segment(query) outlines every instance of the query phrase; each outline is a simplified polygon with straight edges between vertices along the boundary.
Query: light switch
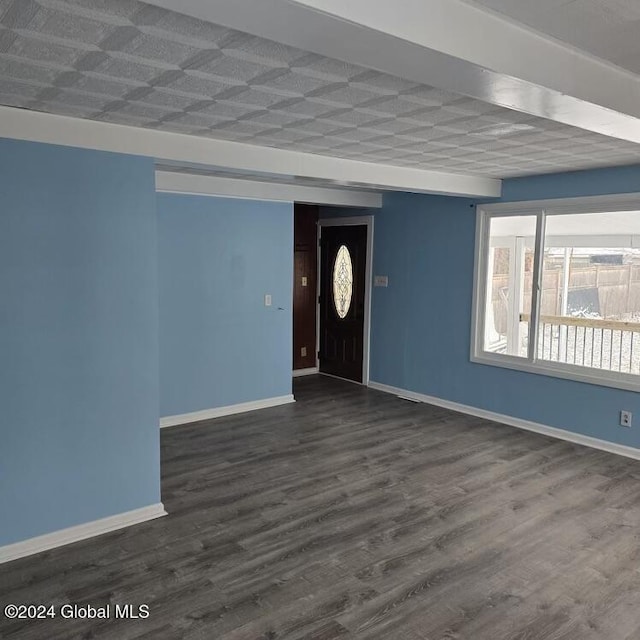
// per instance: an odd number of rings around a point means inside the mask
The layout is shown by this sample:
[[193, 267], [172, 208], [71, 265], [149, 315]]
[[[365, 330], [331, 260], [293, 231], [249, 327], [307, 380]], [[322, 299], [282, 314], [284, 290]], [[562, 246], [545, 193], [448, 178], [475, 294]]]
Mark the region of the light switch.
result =
[[264, 299], [264, 305], [268, 307], [272, 305], [272, 296], [269, 294], [265, 294]]
[[388, 287], [388, 276], [375, 275], [374, 278], [374, 287]]
[[301, 286], [306, 287], [308, 286], [308, 281], [306, 276], [302, 276], [301, 281]]
[[301, 350], [301, 357], [306, 357], [307, 353], [307, 349], [306, 347], [302, 347]]

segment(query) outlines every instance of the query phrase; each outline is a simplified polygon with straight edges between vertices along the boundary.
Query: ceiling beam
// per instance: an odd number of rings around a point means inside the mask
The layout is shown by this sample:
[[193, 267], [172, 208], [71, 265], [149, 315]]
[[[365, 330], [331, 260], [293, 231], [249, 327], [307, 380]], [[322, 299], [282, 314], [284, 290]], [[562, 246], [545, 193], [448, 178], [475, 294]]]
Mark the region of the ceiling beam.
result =
[[203, 168], [240, 172], [249, 175], [259, 174], [287, 179], [294, 183], [297, 178], [311, 178], [333, 187], [347, 186], [475, 197], [498, 197], [501, 192], [501, 181], [497, 179], [377, 164], [182, 134], [68, 117], [8, 107], [0, 107], [0, 137], [25, 140], [145, 156], [176, 165], [196, 165]]
[[395, 2], [372, 2], [368, 0], [152, 0], [145, 0], [149, 3], [326, 56], [331, 57], [488, 102], [493, 104], [624, 140], [640, 143], [640, 77], [481, 8], [456, 0], [399, 0]]
[[361, 191], [350, 189], [341, 189], [284, 184], [254, 180], [202, 175], [156, 170], [156, 190], [160, 192], [219, 196], [250, 199], [283, 201], [335, 206], [373, 209], [382, 207], [382, 193]]

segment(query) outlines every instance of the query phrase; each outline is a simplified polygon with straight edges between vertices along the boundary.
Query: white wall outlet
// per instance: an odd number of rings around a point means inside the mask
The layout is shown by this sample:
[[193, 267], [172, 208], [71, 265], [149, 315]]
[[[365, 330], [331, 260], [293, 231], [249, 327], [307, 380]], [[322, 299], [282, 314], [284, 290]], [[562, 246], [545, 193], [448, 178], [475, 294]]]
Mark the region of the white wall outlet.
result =
[[632, 425], [632, 414], [631, 412], [622, 410], [620, 413], [620, 426], [627, 427], [631, 427]]
[[265, 294], [264, 298], [264, 302], [265, 306], [270, 307], [272, 304], [272, 296], [269, 294]]
[[301, 357], [306, 357], [307, 355], [307, 348], [305, 347], [301, 347]]
[[374, 278], [374, 287], [388, 287], [388, 276], [379, 275], [375, 275]]

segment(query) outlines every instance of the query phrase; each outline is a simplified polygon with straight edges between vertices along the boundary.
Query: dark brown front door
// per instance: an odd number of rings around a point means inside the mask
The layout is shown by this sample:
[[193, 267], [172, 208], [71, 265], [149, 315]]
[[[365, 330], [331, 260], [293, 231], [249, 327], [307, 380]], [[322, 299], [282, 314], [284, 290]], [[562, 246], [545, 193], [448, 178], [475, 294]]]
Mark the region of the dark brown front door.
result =
[[319, 359], [321, 372], [360, 382], [362, 381], [364, 338], [365, 284], [367, 236], [367, 228], [364, 224], [355, 226], [326, 226], [322, 227], [321, 246], [320, 332], [320, 348]]

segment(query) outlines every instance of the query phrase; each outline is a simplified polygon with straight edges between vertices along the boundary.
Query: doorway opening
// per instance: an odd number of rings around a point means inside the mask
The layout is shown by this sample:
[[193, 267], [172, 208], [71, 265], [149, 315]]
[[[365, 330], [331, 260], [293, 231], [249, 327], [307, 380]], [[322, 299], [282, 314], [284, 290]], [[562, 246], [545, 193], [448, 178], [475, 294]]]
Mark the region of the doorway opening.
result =
[[315, 205], [295, 203], [294, 208], [294, 272], [293, 295], [293, 377], [318, 373], [317, 350], [317, 263], [319, 206]]
[[319, 373], [367, 385], [369, 381], [369, 366], [373, 233], [373, 215], [323, 217], [323, 210], [316, 205], [294, 204], [294, 230], [293, 377]]

